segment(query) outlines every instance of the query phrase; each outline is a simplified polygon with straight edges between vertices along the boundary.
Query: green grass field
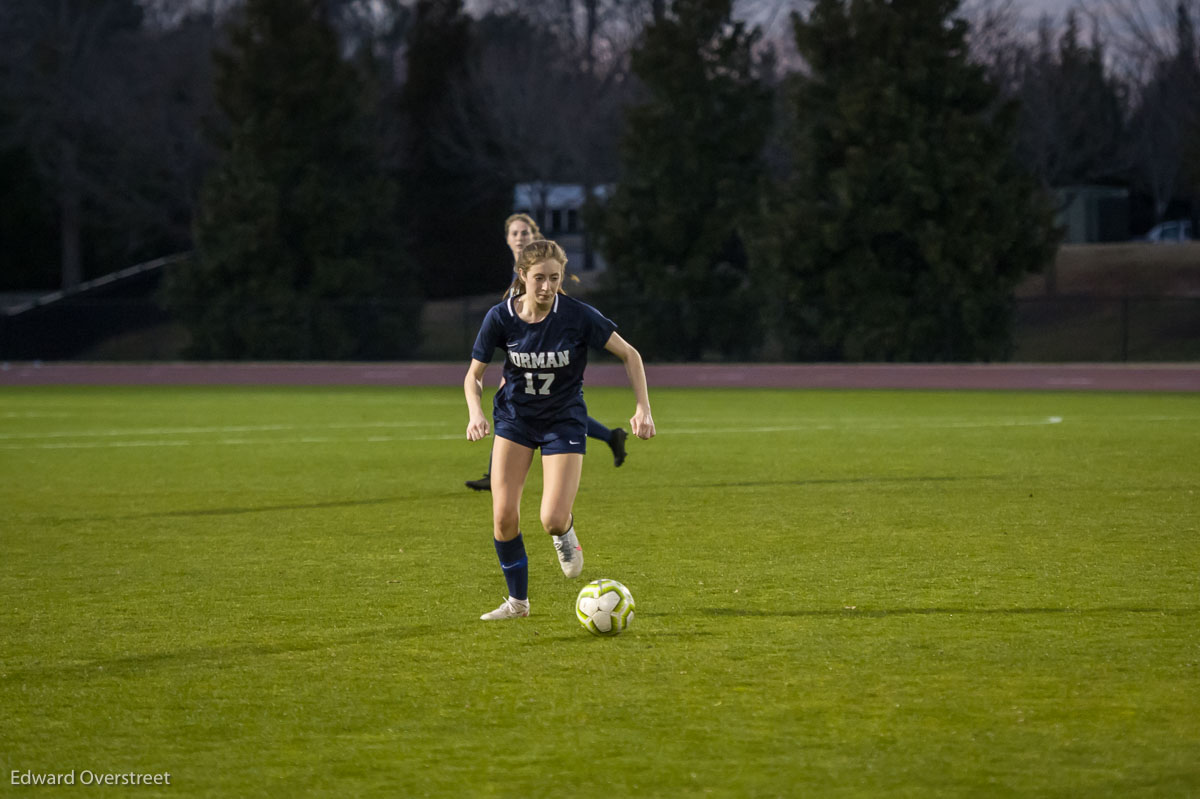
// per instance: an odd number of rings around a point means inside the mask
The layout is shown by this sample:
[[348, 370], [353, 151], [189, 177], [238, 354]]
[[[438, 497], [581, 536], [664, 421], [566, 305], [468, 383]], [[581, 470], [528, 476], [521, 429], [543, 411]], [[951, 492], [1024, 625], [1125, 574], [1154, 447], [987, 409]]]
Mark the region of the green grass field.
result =
[[[465, 409], [459, 389], [8, 388], [0, 391], [0, 762], [4, 795], [84, 796], [603, 797], [1200, 796], [1200, 396], [1082, 393], [652, 390], [660, 437], [631, 443], [627, 465], [614, 470], [605, 446], [593, 443], [576, 509], [588, 578], [613, 577], [630, 586], [639, 607], [630, 631], [614, 639], [591, 638], [572, 617], [579, 581], [566, 581], [536, 521], [541, 471], [536, 461], [525, 501], [533, 616], [510, 622], [478, 622], [506, 594], [490, 539], [490, 500], [461, 486], [484, 469], [488, 445], [464, 441]], [[39, 788], [19, 784], [22, 774], [170, 772], [170, 786]], [[633, 411], [629, 391], [589, 389], [592, 414], [615, 424]]]

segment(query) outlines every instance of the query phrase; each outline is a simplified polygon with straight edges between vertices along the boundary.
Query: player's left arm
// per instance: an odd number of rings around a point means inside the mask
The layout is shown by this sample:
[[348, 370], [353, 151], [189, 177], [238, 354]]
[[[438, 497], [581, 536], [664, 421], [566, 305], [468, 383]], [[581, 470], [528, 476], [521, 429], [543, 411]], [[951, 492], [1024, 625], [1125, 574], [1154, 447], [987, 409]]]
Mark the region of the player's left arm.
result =
[[605, 344], [604, 349], [616, 356], [622, 361], [636, 399], [636, 410], [629, 422], [634, 435], [642, 439], [652, 438], [656, 433], [655, 424], [652, 416], [644, 364], [639, 352], [617, 333], [613, 332]]

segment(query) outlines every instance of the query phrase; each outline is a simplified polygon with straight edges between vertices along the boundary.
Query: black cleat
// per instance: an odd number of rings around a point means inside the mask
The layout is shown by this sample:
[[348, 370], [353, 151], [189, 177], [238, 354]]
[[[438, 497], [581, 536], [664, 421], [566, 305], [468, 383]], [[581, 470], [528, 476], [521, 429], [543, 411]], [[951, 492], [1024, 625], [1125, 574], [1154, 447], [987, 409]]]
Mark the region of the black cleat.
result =
[[486, 473], [482, 478], [475, 480], [469, 480], [465, 482], [465, 486], [476, 491], [486, 491], [490, 492], [491, 488], [490, 477], [490, 473]]
[[615, 467], [620, 467], [626, 459], [627, 455], [625, 443], [628, 434], [621, 428], [615, 428], [612, 432], [612, 436], [609, 445], [613, 452], [614, 464]]

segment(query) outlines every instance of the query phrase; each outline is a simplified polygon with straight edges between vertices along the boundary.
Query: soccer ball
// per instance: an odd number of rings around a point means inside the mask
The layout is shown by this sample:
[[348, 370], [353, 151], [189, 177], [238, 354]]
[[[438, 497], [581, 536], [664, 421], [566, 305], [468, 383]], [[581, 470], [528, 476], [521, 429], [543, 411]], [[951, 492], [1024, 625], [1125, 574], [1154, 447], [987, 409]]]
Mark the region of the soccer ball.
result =
[[628, 589], [618, 581], [603, 578], [587, 583], [579, 593], [576, 602], [576, 615], [583, 627], [593, 634], [600, 636], [613, 636], [622, 632], [634, 618], [635, 601]]

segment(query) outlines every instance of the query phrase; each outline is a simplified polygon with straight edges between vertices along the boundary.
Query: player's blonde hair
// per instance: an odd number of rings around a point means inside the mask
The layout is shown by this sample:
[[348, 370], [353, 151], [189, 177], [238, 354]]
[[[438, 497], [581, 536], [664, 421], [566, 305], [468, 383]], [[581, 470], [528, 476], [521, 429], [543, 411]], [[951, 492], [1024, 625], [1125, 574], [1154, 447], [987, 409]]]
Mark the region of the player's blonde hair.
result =
[[[552, 240], [544, 239], [538, 239], [525, 246], [521, 251], [514, 268], [514, 279], [509, 291], [509, 295], [514, 297], [526, 292], [526, 288], [523, 273], [533, 266], [548, 260], [555, 260], [562, 266], [565, 283], [567, 257], [561, 246]], [[561, 283], [557, 293], [566, 294]]]
[[504, 223], [504, 231], [506, 238], [512, 224], [517, 221], [524, 221], [529, 227], [534, 240], [544, 238], [538, 225], [530, 215], [525, 213], [514, 213], [507, 218]]
[[[507, 238], [511, 225], [517, 221], [523, 221], [529, 226], [531, 234], [531, 239], [535, 241], [545, 239], [538, 225], [530, 215], [525, 213], [514, 213], [507, 218], [504, 223], [504, 231]], [[514, 279], [509, 288], [502, 294], [502, 298], [507, 298], [513, 295], [519, 285], [523, 288], [523, 284], [516, 279], [516, 271], [514, 266]]]

